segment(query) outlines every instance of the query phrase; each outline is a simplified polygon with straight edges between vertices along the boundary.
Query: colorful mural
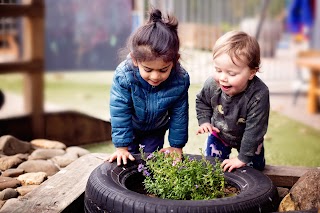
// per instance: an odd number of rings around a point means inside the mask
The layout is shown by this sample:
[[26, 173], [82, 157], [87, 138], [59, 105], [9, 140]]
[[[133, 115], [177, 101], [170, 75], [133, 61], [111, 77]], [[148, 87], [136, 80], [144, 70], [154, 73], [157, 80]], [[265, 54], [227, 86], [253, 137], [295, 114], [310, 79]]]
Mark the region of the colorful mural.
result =
[[50, 71], [67, 70], [114, 70], [119, 62], [117, 51], [124, 46], [127, 38], [130, 35], [132, 27], [132, 1], [124, 0], [74, 0], [62, 1], [46, 0], [46, 21], [45, 25], [46, 39], [46, 46], [45, 50], [46, 58], [46, 70]]

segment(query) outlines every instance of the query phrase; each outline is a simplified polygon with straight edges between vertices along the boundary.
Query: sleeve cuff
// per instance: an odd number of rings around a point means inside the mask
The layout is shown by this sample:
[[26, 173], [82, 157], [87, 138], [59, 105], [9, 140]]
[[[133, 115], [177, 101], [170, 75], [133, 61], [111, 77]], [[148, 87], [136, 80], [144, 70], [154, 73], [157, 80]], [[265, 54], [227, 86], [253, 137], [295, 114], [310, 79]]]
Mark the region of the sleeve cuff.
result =
[[238, 159], [243, 162], [247, 164], [248, 163], [251, 161], [252, 161], [252, 157], [250, 156], [246, 156], [240, 153], [238, 156]]
[[183, 148], [186, 144], [187, 143], [183, 144], [170, 144], [170, 147], [177, 148]]
[[203, 124], [204, 123], [211, 123], [210, 119], [204, 118], [200, 118], [198, 121], [199, 126]]

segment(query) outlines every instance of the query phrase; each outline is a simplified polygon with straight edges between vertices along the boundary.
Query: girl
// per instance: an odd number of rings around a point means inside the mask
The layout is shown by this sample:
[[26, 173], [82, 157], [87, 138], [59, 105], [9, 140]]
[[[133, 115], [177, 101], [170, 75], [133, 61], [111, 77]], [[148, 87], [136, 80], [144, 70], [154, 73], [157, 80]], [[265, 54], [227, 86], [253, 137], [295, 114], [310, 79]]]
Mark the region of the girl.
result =
[[[139, 153], [139, 146], [144, 146], [144, 152], [152, 152], [157, 150], [182, 153], [182, 149], [186, 144], [188, 137], [188, 92], [190, 81], [188, 73], [183, 69], [178, 61], [180, 56], [179, 51], [179, 39], [177, 33], [177, 29], [178, 23], [175, 17], [171, 16], [163, 18], [160, 10], [154, 9], [150, 12], [148, 22], [139, 28], [131, 35], [128, 41], [128, 47], [130, 52], [126, 59], [116, 69], [111, 90], [110, 103], [110, 108], [112, 132], [112, 140], [117, 150], [109, 157], [109, 162], [116, 160], [118, 165], [127, 164], [127, 159], [132, 161], [135, 160], [132, 154]], [[164, 142], [164, 135], [169, 128], [169, 134], [168, 136], [170, 147], [163, 148]]]

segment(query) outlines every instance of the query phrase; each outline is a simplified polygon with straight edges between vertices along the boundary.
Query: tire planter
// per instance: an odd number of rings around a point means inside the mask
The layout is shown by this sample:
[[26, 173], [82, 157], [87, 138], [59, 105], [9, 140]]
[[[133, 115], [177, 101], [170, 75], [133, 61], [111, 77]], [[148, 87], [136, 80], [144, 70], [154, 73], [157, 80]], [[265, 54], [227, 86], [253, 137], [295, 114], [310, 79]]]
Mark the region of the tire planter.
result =
[[[250, 167], [244, 167], [231, 172], [227, 172], [224, 174], [227, 182], [240, 190], [239, 194], [235, 196], [210, 200], [177, 200], [163, 199], [149, 196], [140, 191], [144, 177], [137, 170], [138, 165], [144, 162], [139, 155], [135, 155], [135, 161], [129, 161], [126, 166], [117, 166], [115, 162], [111, 163], [105, 162], [94, 169], [90, 175], [86, 186], [84, 202], [85, 212], [90, 213], [96, 212], [123, 213], [185, 213], [190, 212], [194, 213], [201, 212], [206, 212], [210, 213], [219, 212], [243, 212], [247, 213], [260, 212], [271, 212], [276, 211], [279, 203], [279, 198], [277, 190], [270, 179], [262, 173]], [[192, 158], [201, 159], [201, 155], [188, 155]], [[207, 159], [214, 164], [214, 158], [208, 156]]]

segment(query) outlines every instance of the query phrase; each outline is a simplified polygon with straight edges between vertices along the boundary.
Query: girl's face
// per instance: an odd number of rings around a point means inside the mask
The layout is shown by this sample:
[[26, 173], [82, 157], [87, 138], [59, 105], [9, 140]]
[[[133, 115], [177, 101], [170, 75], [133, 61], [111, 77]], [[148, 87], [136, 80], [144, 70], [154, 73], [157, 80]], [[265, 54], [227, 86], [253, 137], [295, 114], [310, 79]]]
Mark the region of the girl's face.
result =
[[173, 66], [173, 62], [165, 62], [161, 59], [157, 59], [152, 61], [147, 61], [139, 62], [133, 59], [134, 66], [138, 66], [141, 77], [146, 81], [152, 86], [158, 86], [168, 78], [171, 72], [171, 70]]
[[248, 84], [248, 80], [252, 80], [256, 73], [256, 70], [252, 70], [244, 63], [234, 58], [235, 65], [232, 61], [230, 57], [227, 53], [225, 53], [218, 56], [214, 60], [214, 64], [215, 68], [214, 79], [220, 86], [221, 90], [230, 96], [233, 96], [240, 93], [245, 90]]

